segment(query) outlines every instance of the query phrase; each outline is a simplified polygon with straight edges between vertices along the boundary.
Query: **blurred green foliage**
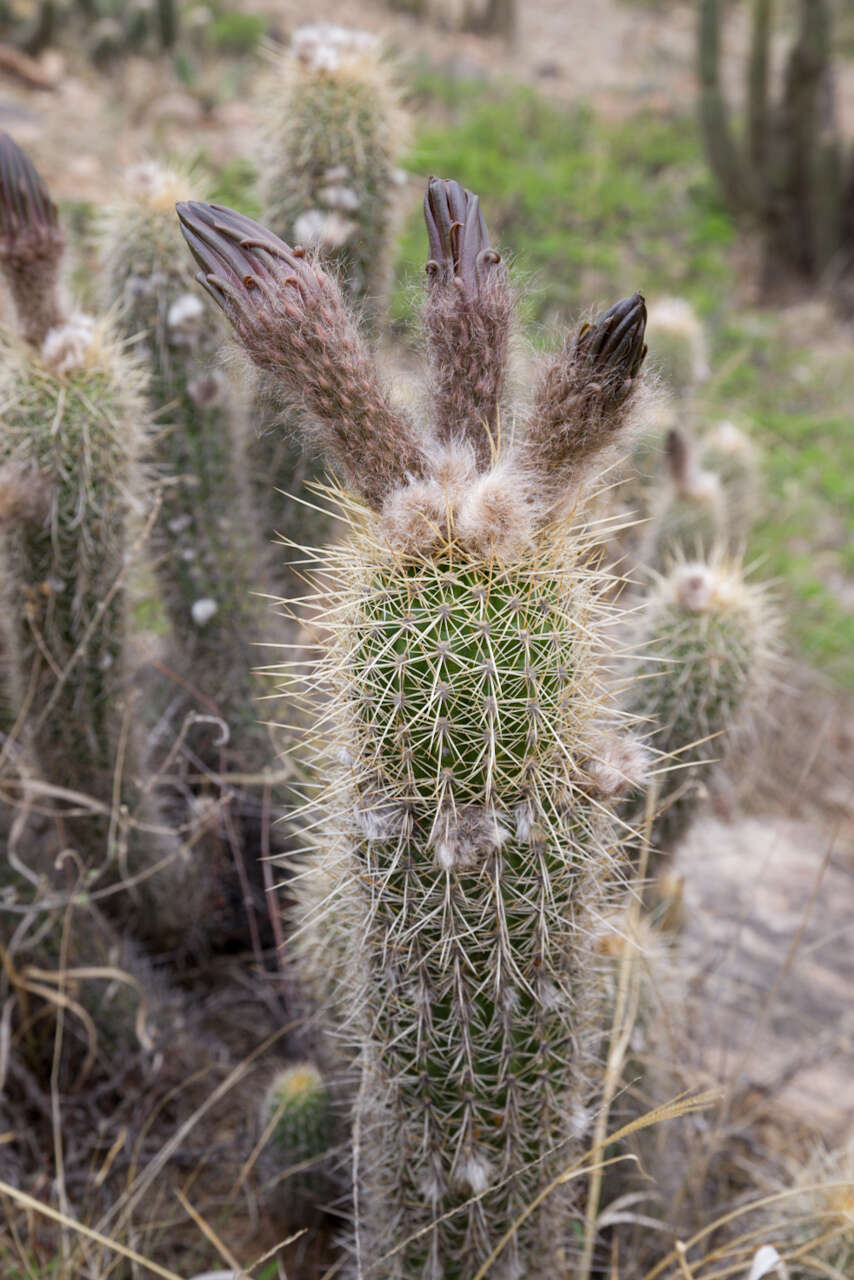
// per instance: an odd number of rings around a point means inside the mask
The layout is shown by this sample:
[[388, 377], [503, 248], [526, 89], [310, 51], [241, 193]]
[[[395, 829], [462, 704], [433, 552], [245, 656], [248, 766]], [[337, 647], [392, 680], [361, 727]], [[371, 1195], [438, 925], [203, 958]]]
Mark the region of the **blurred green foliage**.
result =
[[[707, 174], [692, 119], [642, 115], [620, 122], [600, 122], [585, 106], [566, 111], [529, 89], [491, 87], [479, 82], [453, 80], [423, 70], [414, 85], [413, 112], [422, 125], [407, 164], [411, 171], [454, 177], [482, 195], [492, 241], [511, 254], [517, 276], [526, 282], [530, 320], [548, 323], [563, 319], [594, 300], [606, 304], [636, 289], [683, 294], [707, 314], [726, 294], [731, 275], [727, 251], [735, 233]], [[412, 212], [400, 248], [392, 315], [401, 333], [413, 332], [413, 298], [425, 252], [420, 213]]]
[[267, 20], [262, 16], [235, 10], [220, 13], [214, 18], [211, 29], [211, 41], [215, 49], [224, 53], [245, 53], [254, 49], [267, 33]]

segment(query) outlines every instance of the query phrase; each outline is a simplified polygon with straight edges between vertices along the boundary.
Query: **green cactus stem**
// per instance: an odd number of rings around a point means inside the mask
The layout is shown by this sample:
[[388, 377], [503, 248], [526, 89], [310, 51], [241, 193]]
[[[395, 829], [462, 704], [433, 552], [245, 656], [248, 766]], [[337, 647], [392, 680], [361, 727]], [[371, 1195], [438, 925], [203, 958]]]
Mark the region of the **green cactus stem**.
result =
[[[301, 682], [321, 728], [326, 823], [311, 861], [332, 886], [330, 926], [344, 914], [348, 953], [341, 979], [362, 1080], [355, 1108], [356, 1221], [353, 1246], [364, 1264], [393, 1279], [471, 1280], [509, 1231], [496, 1273], [534, 1278], [558, 1275], [571, 1242], [573, 1185], [560, 1184], [513, 1233], [522, 1211], [580, 1151], [601, 1078], [596, 1066], [600, 995], [592, 934], [615, 877], [621, 842], [610, 806], [642, 773], [642, 751], [618, 734], [601, 654], [612, 613], [592, 534], [580, 515], [579, 496], [602, 454], [629, 425], [640, 392], [645, 308], [636, 294], [578, 333], [549, 363], [534, 391], [532, 415], [486, 460], [480, 450], [481, 422], [445, 420], [449, 404], [469, 403], [479, 394], [465, 359], [456, 366], [454, 395], [435, 397], [433, 420], [419, 427], [391, 404], [329, 278], [312, 260], [237, 213], [202, 205], [182, 205], [178, 213], [206, 289], [223, 307], [249, 357], [303, 407], [306, 437], [318, 440], [349, 487], [339, 495], [348, 541], [319, 559], [332, 598], [316, 605], [326, 660], [284, 680]], [[449, 182], [438, 194], [472, 227], [475, 248], [486, 239], [470, 193]], [[492, 255], [486, 272], [465, 275], [475, 308], [496, 279]]]
[[105, 305], [116, 308], [123, 335], [136, 341], [145, 366], [149, 408], [158, 425], [149, 461], [163, 497], [151, 544], [158, 581], [172, 629], [175, 651], [173, 658], [186, 687], [195, 691], [198, 710], [220, 716], [228, 727], [227, 755], [247, 771], [261, 768], [270, 758], [271, 744], [253, 697], [257, 690], [250, 671], [260, 662], [257, 642], [264, 629], [262, 604], [256, 593], [263, 584], [263, 555], [256, 541], [248, 491], [248, 439], [245, 398], [219, 357], [224, 337], [218, 312], [200, 298], [174, 220], [174, 203], [187, 192], [187, 178], [149, 163], [128, 174], [126, 196], [104, 215], [101, 240]]
[[[267, 131], [261, 174], [261, 195], [265, 225], [283, 240], [316, 251], [371, 334], [376, 336], [384, 318], [390, 280], [397, 185], [396, 168], [404, 137], [403, 116], [390, 71], [378, 39], [367, 32], [326, 24], [298, 27], [266, 100]], [[324, 480], [323, 460], [303, 448], [295, 430], [282, 430], [282, 416], [262, 393], [256, 411], [259, 436], [252, 449], [252, 471], [257, 507], [266, 513], [267, 539], [319, 543], [329, 538], [334, 523], [311, 485]], [[284, 570], [279, 579], [281, 589], [294, 593], [298, 574]], [[279, 559], [293, 560], [294, 552], [279, 552]], [[284, 495], [294, 495], [300, 502], [288, 502]]]
[[650, 307], [647, 334], [651, 364], [659, 370], [669, 388], [679, 397], [686, 397], [710, 376], [706, 336], [702, 323], [691, 304], [682, 298], [669, 297], [660, 299]]
[[718, 477], [723, 491], [724, 511], [724, 537], [727, 545], [733, 552], [743, 548], [759, 512], [761, 489], [761, 481], [759, 452], [750, 437], [733, 423], [724, 421], [717, 424], [702, 436], [700, 443], [700, 467]]

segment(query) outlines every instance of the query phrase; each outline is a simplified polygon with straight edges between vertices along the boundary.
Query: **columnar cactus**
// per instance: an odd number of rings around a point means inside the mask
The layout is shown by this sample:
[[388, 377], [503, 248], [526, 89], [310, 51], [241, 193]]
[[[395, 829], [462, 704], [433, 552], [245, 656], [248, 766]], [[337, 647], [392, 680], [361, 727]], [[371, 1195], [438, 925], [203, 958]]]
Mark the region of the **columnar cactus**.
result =
[[402, 139], [401, 110], [379, 40], [371, 33], [327, 24], [299, 27], [293, 37], [290, 51], [278, 70], [276, 88], [267, 104], [268, 125], [261, 191], [265, 222], [279, 237], [317, 251], [333, 267], [348, 301], [374, 324], [382, 312], [389, 279], [395, 167]]
[[[0, 136], [0, 265], [15, 299], [23, 342], [4, 334], [0, 458], [6, 479], [16, 473], [39, 496], [35, 502], [16, 502], [3, 530], [4, 627], [14, 708], [26, 708], [26, 736], [41, 771], [48, 780], [111, 804], [128, 690], [125, 613], [132, 497], [140, 433], [144, 419], [138, 370], [126, 360], [106, 327], [85, 316], [67, 314], [59, 294], [60, 236], [55, 209], [31, 162], [7, 135]], [[136, 762], [132, 750], [125, 758], [125, 779], [132, 776]]]
[[125, 338], [139, 340], [148, 379], [149, 406], [158, 423], [150, 458], [163, 498], [151, 542], [159, 582], [175, 640], [175, 662], [188, 685], [199, 693], [202, 711], [219, 713], [230, 729], [230, 753], [242, 757], [243, 767], [258, 767], [269, 757], [270, 743], [253, 702], [252, 667], [259, 662], [256, 644], [262, 629], [260, 600], [251, 593], [262, 585], [261, 555], [254, 545], [254, 524], [249, 514], [247, 430], [241, 392], [218, 358], [224, 337], [218, 312], [199, 297], [174, 220], [174, 200], [186, 194], [188, 182], [182, 175], [147, 164], [128, 174], [126, 197], [105, 216], [102, 240], [105, 304], [116, 308]]
[[631, 710], [648, 723], [651, 745], [664, 756], [657, 817], [652, 834], [652, 853], [669, 853], [695, 816], [705, 783], [739, 737], [753, 727], [763, 691], [767, 691], [776, 627], [775, 615], [761, 588], [745, 583], [739, 564], [719, 557], [710, 563], [681, 562], [652, 588], [641, 614], [639, 645], [641, 679], [632, 686]]
[[[484, 353], [478, 335], [492, 326], [506, 282], [472, 194], [434, 178], [426, 198], [431, 257], [427, 307], [448, 308], [451, 288], [473, 339], [451, 351], [434, 341], [434, 419], [420, 429], [388, 399], [335, 285], [314, 259], [237, 213], [204, 205], [179, 205], [185, 237], [202, 270], [199, 280], [225, 311], [248, 354], [304, 412], [306, 438], [320, 442], [347, 487], [339, 499], [350, 538], [320, 561], [332, 594], [317, 609], [329, 645], [322, 671], [304, 677], [329, 733], [320, 867], [332, 862], [331, 925], [340, 907], [348, 919], [348, 1011], [363, 1073], [354, 1122], [357, 1205], [354, 1247], [379, 1275], [470, 1280], [541, 1189], [581, 1150], [589, 1103], [596, 1097], [599, 994], [591, 935], [618, 861], [620, 837], [608, 813], [615, 796], [636, 784], [643, 757], [638, 746], [615, 733], [603, 666], [607, 584], [579, 500], [595, 460], [626, 428], [637, 406], [645, 322], [644, 300], [636, 293], [584, 328], [550, 362], [534, 392], [532, 410], [516, 429], [493, 434], [492, 411], [502, 384], [503, 348]], [[557, 1275], [570, 1229], [573, 1186], [557, 1186], [500, 1252], [505, 1275]], [[484, 379], [480, 359], [497, 364]]]
[[665, 450], [668, 479], [655, 505], [642, 557], [647, 565], [659, 572], [665, 572], [680, 558], [705, 558], [722, 540], [725, 520], [725, 505], [721, 483], [716, 474], [698, 465], [693, 444], [679, 428], [671, 428], [666, 437]]
[[[297, 28], [288, 54], [277, 69], [277, 79], [266, 104], [268, 123], [261, 189], [265, 225], [285, 241], [315, 250], [334, 272], [346, 299], [377, 333], [384, 314], [390, 278], [396, 166], [403, 134], [401, 109], [378, 38], [366, 32], [325, 24]], [[324, 505], [307, 486], [323, 477], [322, 463], [302, 449], [294, 432], [283, 432], [277, 419], [268, 412], [259, 423], [260, 437], [251, 450], [259, 509], [268, 512], [269, 535], [298, 541], [327, 539], [331, 521], [318, 508]], [[294, 591], [294, 576], [284, 576], [283, 589]], [[305, 499], [302, 504], [287, 503], [282, 493]]]
[[[90, 813], [66, 807], [61, 826], [80, 854], [88, 876], [98, 876], [100, 885], [144, 870], [143, 884], [134, 894], [112, 897], [110, 906], [134, 927], [170, 946], [184, 934], [198, 912], [187, 892], [189, 865], [175, 841], [157, 831], [163, 820], [140, 783], [144, 765], [139, 716], [131, 706], [133, 670], [127, 622], [128, 578], [147, 500], [137, 464], [147, 424], [141, 371], [125, 355], [107, 323], [66, 311], [58, 290], [59, 262], [49, 248], [57, 239], [56, 212], [33, 165], [9, 137], [0, 134], [0, 262], [13, 288], [22, 277], [15, 246], [23, 243], [27, 269], [43, 261], [45, 275], [33, 281], [34, 314], [27, 314], [27, 293], [16, 295], [25, 340], [2, 333], [3, 369], [0, 379], [0, 506], [6, 498], [0, 529], [0, 583], [3, 593], [2, 625], [9, 691], [10, 722], [16, 726], [31, 766], [48, 782], [89, 798], [98, 806]], [[129, 814], [155, 827], [143, 835], [124, 827]], [[36, 341], [48, 315], [56, 322]]]
[[648, 337], [650, 360], [659, 370], [668, 386], [679, 396], [688, 395], [710, 376], [706, 337], [702, 322], [688, 300], [672, 297], [659, 299], [649, 310]]

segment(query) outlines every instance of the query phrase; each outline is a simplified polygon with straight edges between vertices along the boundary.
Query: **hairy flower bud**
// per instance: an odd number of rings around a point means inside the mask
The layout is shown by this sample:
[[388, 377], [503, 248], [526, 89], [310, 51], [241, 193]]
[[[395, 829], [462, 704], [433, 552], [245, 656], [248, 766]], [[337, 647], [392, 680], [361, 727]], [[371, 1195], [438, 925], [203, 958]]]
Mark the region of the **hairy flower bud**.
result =
[[0, 132], [0, 269], [11, 292], [24, 339], [40, 347], [49, 331], [65, 318], [59, 295], [59, 274], [64, 245], [64, 237], [58, 223], [57, 211], [40, 176], [29, 158], [6, 132]]
[[303, 409], [307, 418], [306, 435], [324, 447], [368, 504], [378, 508], [390, 490], [424, 469], [424, 457], [408, 421], [392, 406], [375, 373], [356, 326], [348, 314], [337, 285], [300, 246], [292, 248], [249, 218], [220, 206], [187, 201], [176, 206], [185, 238], [202, 272], [196, 278], [226, 314], [253, 363], [275, 376], [285, 393]]
[[455, 181], [430, 178], [424, 202], [430, 257], [426, 267], [428, 280], [425, 321], [433, 382], [436, 434], [443, 442], [462, 438], [472, 446], [478, 465], [487, 465], [497, 452], [498, 413], [504, 388], [513, 306], [502, 257], [491, 246], [478, 198]]

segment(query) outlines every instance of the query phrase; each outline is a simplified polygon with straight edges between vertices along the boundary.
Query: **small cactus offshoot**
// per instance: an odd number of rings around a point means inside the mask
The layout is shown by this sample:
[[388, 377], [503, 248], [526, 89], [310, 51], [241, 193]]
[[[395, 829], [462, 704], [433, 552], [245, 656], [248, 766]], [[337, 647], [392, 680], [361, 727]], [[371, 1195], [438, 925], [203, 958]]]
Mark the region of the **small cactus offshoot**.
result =
[[348, 541], [326, 553], [310, 551], [325, 580], [316, 620], [328, 647], [322, 664], [282, 673], [314, 707], [327, 819], [303, 875], [317, 867], [331, 894], [328, 927], [347, 921], [342, 1005], [363, 1078], [355, 1105], [358, 1249], [388, 1279], [470, 1280], [497, 1249], [504, 1274], [534, 1278], [559, 1275], [571, 1240], [572, 1184], [557, 1184], [532, 1213], [531, 1203], [584, 1147], [584, 1129], [602, 1077], [596, 1066], [601, 1006], [593, 937], [620, 859], [621, 836], [609, 813], [619, 796], [639, 785], [640, 751], [625, 747], [602, 656], [613, 607], [579, 498], [597, 460], [628, 428], [639, 401], [646, 315], [637, 293], [585, 327], [550, 362], [534, 390], [532, 412], [511, 432], [493, 432], [494, 410], [503, 389], [504, 345], [484, 351], [489, 370], [473, 367], [479, 325], [497, 301], [504, 326], [503, 275], [472, 195], [455, 183], [431, 182], [426, 206], [431, 253], [426, 308], [459, 307], [472, 343], [449, 370], [441, 334], [428, 343], [434, 388], [429, 422], [416, 423], [390, 401], [333, 283], [314, 258], [233, 211], [197, 204], [178, 206], [185, 237], [201, 269], [200, 281], [225, 311], [247, 353], [302, 410], [305, 439], [317, 441], [347, 487], [339, 496]]
[[324, 1079], [314, 1063], [305, 1061], [281, 1070], [273, 1079], [262, 1102], [261, 1119], [264, 1133], [267, 1137], [267, 1163], [271, 1173], [270, 1201], [293, 1226], [296, 1216], [311, 1211], [326, 1185], [333, 1129], [331, 1100]]

